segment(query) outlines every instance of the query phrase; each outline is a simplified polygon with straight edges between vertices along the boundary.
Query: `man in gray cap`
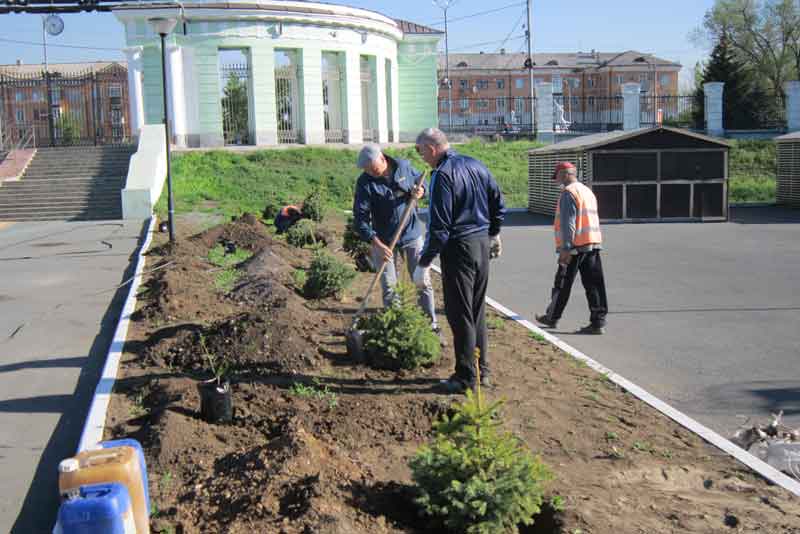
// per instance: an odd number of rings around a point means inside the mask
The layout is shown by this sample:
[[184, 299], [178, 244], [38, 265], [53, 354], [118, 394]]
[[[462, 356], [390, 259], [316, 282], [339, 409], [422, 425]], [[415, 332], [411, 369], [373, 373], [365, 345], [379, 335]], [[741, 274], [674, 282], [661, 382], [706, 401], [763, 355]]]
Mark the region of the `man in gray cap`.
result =
[[[355, 227], [361, 238], [372, 244], [372, 259], [376, 266], [388, 261], [381, 278], [384, 305], [389, 306], [395, 298], [394, 288], [397, 282], [394, 251], [388, 247], [397, 229], [409, 198], [422, 199], [427, 187], [424, 181], [420, 187], [414, 186], [421, 173], [413, 167], [408, 160], [393, 158], [383, 153], [377, 144], [366, 144], [358, 154], [357, 165], [363, 171], [356, 183], [353, 210]], [[400, 236], [396, 246], [405, 258], [407, 270], [411, 275], [417, 266], [424, 243], [424, 227], [415, 208]], [[440, 334], [435, 312], [433, 289], [430, 280], [419, 289], [419, 305], [430, 318], [432, 330]]]

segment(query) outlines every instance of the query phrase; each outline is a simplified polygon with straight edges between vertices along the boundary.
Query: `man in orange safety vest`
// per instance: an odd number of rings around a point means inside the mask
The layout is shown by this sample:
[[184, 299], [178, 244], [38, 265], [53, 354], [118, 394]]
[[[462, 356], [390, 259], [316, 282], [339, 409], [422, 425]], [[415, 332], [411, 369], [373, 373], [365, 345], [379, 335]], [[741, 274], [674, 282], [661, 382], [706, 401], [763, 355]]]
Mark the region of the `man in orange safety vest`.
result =
[[563, 188], [556, 209], [554, 224], [555, 244], [558, 255], [558, 267], [551, 295], [551, 301], [544, 314], [536, 316], [536, 320], [541, 324], [552, 328], [556, 326], [567, 304], [576, 274], [580, 272], [581, 280], [585, 290], [590, 310], [590, 324], [580, 330], [582, 334], [604, 334], [608, 307], [600, 253], [602, 249], [602, 239], [599, 220], [597, 200], [591, 189], [577, 180], [577, 169], [571, 162], [560, 162], [555, 168], [553, 179]]

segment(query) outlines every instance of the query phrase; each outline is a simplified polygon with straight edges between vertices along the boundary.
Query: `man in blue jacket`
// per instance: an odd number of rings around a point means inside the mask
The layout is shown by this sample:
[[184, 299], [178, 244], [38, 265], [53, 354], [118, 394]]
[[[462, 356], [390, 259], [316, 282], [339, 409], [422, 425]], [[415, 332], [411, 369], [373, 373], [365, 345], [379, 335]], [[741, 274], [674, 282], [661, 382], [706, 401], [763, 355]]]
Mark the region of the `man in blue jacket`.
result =
[[432, 169], [430, 192], [430, 213], [427, 240], [413, 277], [418, 286], [429, 284], [431, 262], [440, 254], [446, 316], [453, 332], [455, 349], [455, 373], [441, 384], [447, 393], [460, 393], [476, 385], [475, 348], [480, 350], [481, 384], [491, 386], [487, 349], [487, 336], [485, 320], [485, 299], [489, 273], [489, 259], [500, 257], [502, 250], [499, 234], [505, 215], [505, 208], [502, 194], [490, 171], [479, 161], [451, 150], [445, 134], [438, 129], [430, 128], [420, 133], [416, 141], [416, 150]]
[[[411, 196], [420, 199], [425, 195], [425, 185], [414, 187], [420, 173], [407, 160], [395, 159], [383, 153], [377, 144], [366, 144], [358, 155], [357, 166], [365, 171], [357, 179], [353, 209], [355, 226], [362, 239], [372, 244], [373, 265], [379, 266], [386, 260], [387, 265], [381, 277], [384, 306], [389, 306], [395, 298], [394, 288], [397, 282], [397, 275], [393, 251], [389, 247], [393, 236], [398, 227], [407, 202]], [[424, 242], [423, 234], [424, 228], [415, 207], [396, 245], [405, 258], [409, 275], [414, 274]], [[435, 311], [433, 288], [429, 281], [419, 288], [419, 305], [430, 318], [432, 329], [439, 334]]]

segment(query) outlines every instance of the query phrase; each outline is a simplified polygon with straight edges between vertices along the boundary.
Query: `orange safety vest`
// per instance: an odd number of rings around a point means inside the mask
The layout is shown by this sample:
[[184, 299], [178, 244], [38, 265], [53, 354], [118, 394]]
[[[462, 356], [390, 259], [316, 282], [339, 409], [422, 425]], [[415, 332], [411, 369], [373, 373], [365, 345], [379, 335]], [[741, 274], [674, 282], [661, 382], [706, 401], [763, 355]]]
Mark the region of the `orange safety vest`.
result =
[[[579, 182], [573, 182], [564, 189], [574, 197], [577, 209], [576, 225], [573, 246], [577, 248], [591, 244], [601, 244], [602, 242], [596, 197], [590, 188]], [[560, 249], [562, 245], [562, 240], [560, 212], [560, 197], [557, 203], [554, 224], [554, 228], [556, 248]]]

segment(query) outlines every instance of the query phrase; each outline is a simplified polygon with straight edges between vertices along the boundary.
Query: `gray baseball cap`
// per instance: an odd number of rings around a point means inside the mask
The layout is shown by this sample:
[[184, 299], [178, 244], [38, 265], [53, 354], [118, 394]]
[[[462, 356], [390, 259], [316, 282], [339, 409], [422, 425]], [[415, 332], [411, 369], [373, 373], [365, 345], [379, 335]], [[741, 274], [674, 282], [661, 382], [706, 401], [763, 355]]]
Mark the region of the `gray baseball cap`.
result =
[[370, 163], [378, 158], [382, 153], [381, 147], [377, 144], [371, 143], [367, 143], [360, 151], [357, 160], [357, 167], [363, 169]]

